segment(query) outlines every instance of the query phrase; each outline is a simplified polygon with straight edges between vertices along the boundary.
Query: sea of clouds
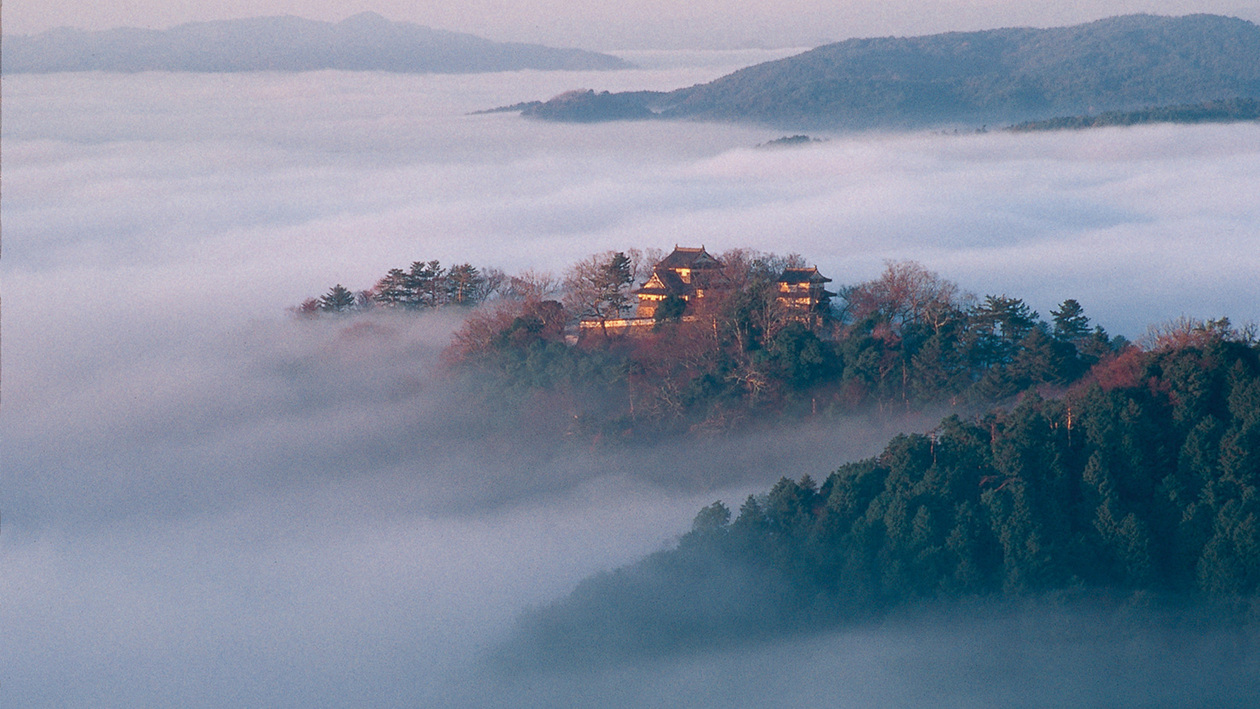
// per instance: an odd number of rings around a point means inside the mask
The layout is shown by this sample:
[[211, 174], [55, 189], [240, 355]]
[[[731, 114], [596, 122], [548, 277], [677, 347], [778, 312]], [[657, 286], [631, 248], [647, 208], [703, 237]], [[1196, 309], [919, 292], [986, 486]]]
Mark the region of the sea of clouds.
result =
[[[739, 246], [803, 255], [841, 285], [875, 277], [887, 259], [915, 259], [974, 292], [1021, 296], [1042, 313], [1073, 297], [1108, 331], [1137, 338], [1148, 324], [1180, 315], [1260, 319], [1259, 125], [1142, 128], [1054, 134], [838, 135], [805, 150], [755, 150], [783, 132], [763, 128], [681, 123], [554, 124], [468, 112], [582, 88], [669, 89], [706, 80], [776, 53], [640, 53], [630, 57], [648, 68], [625, 72], [422, 76], [325, 72], [291, 75], [80, 74], [3, 77], [3, 375], [0, 407], [0, 693], [13, 706], [228, 706], [572, 705], [661, 704], [674, 686], [692, 705], [737, 704], [752, 669], [791, 664], [797, 646], [740, 652], [566, 678], [488, 680], [474, 667], [522, 609], [557, 599], [582, 578], [669, 545], [699, 508], [720, 497], [733, 505], [783, 474], [823, 476], [840, 463], [877, 452], [898, 425], [830, 424], [626, 451], [558, 443], [545, 411], [532, 426], [507, 425], [497, 412], [470, 409], [438, 361], [458, 315], [301, 322], [286, 309], [337, 284], [366, 289], [387, 270], [420, 259], [552, 272], [601, 249], [704, 244], [711, 252]], [[809, 698], [801, 682], [831, 670], [830, 696], [864, 707], [939, 696], [937, 663], [958, 643], [979, 648], [961, 664], [970, 677], [1005, 656], [983, 648], [995, 630], [954, 625], [919, 636], [906, 629], [809, 641], [810, 662], [791, 666], [771, 684], [781, 696]], [[1113, 648], [1107, 638], [1054, 634], [1055, 648], [1081, 647], [1042, 687], [1054, 688]], [[1016, 696], [1036, 667], [959, 697]], [[1044, 626], [1014, 620], [1023, 653], [1044, 657]], [[1256, 653], [1245, 649], [1230, 667], [1254, 667]]]

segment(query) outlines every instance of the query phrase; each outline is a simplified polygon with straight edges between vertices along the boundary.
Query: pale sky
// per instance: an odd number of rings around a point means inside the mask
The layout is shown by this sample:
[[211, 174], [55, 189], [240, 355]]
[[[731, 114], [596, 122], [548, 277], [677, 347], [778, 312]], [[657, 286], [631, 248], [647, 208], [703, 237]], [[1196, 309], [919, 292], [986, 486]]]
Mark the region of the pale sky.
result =
[[164, 29], [184, 22], [286, 14], [333, 22], [369, 9], [394, 20], [409, 21], [441, 29], [473, 33], [493, 39], [601, 49], [688, 48], [735, 48], [757, 46], [810, 46], [857, 36], [913, 35], [955, 30], [987, 29], [1005, 26], [1055, 26], [1138, 12], [1173, 15], [1201, 12], [1230, 15], [1260, 23], [1260, 0], [1069, 0], [1055, 3], [1000, 0], [678, 0], [625, 0], [613, 4], [602, 0], [443, 0], [214, 0], [195, 2], [188, 0], [10, 0], [2, 4], [4, 33], [29, 34], [66, 26], [97, 30], [121, 26]]

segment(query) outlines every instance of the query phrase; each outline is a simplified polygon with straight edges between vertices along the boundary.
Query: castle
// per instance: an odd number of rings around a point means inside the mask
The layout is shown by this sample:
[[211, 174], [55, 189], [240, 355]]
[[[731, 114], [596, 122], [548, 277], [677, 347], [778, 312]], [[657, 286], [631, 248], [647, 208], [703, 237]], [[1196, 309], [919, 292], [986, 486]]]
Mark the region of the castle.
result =
[[[701, 301], [732, 287], [724, 265], [702, 247], [676, 247], [672, 252], [653, 267], [652, 274], [642, 286], [631, 292], [638, 298], [634, 317], [609, 319], [602, 322], [596, 319], [583, 319], [580, 324], [582, 335], [595, 328], [618, 334], [632, 334], [648, 332], [656, 323], [658, 310], [666, 305], [670, 298], [685, 304], [678, 311], [694, 312]], [[820, 274], [816, 266], [811, 268], [789, 267], [777, 278], [776, 302], [786, 310], [789, 316], [812, 326], [819, 322], [819, 308], [836, 294], [825, 289], [825, 284], [832, 280]], [[695, 315], [681, 315], [681, 321], [693, 320]]]
[[703, 246], [699, 248], [680, 247], [676, 246], [674, 251], [654, 266], [652, 274], [642, 287], [632, 292], [638, 299], [636, 318], [655, 318], [657, 309], [666, 298], [673, 297], [679, 298], [688, 303], [703, 299], [707, 293], [724, 289], [727, 285], [722, 263], [707, 253]]

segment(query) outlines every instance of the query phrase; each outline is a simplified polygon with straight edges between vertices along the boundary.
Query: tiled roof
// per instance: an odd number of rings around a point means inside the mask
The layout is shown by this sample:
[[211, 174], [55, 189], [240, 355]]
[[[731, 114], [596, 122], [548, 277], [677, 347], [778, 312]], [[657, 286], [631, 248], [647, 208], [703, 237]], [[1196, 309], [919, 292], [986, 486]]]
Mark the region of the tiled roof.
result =
[[786, 268], [780, 277], [777, 282], [791, 284], [808, 283], [820, 283], [831, 282], [832, 279], [824, 277], [820, 274], [816, 266], [809, 268]]
[[672, 252], [655, 266], [659, 269], [672, 269], [683, 268], [692, 269], [715, 268], [720, 267], [721, 263], [705, 251], [704, 247], [694, 248], [676, 246]]
[[694, 293], [694, 288], [685, 282], [674, 272], [658, 265], [655, 269], [652, 277], [639, 289], [635, 293], [635, 294], [688, 296]]

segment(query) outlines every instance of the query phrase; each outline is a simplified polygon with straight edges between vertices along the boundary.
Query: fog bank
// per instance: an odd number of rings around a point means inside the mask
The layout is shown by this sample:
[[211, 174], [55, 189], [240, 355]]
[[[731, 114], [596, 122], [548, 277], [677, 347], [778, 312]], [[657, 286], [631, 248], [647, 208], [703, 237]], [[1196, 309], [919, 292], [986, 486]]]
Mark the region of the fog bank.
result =
[[7, 697], [23, 705], [216, 706], [229, 701], [266, 706], [393, 705], [435, 700], [454, 690], [445, 683], [501, 638], [519, 611], [561, 596], [588, 574], [617, 567], [673, 542], [697, 510], [717, 497], [741, 497], [777, 478], [780, 465], [815, 471], [875, 451], [895, 428], [873, 429], [861, 423], [760, 433], [747, 439], [680, 442], [627, 450], [590, 448], [493, 412], [471, 410], [435, 360], [453, 321], [440, 315], [325, 322], [286, 321], [218, 331], [225, 341], [163, 346], [134, 363], [102, 363], [99, 369], [6, 390], [3, 534], [0, 618], [10, 639], [0, 651]]
[[713, 706], [962, 707], [989, 706], [1035, 707], [1084, 706], [1253, 706], [1260, 696], [1253, 679], [1260, 668], [1260, 636], [1256, 622], [1222, 610], [1178, 610], [1140, 603], [1127, 605], [1101, 599], [1057, 599], [1004, 603], [972, 602], [907, 610], [886, 620], [836, 632], [768, 644], [563, 672], [511, 676], [500, 684], [473, 689], [452, 704], [468, 699], [470, 706], [508, 706], [501, 699], [506, 695], [513, 706]]
[[[198, 317], [269, 316], [338, 282], [365, 289], [390, 268], [424, 257], [516, 270], [556, 270], [598, 249], [702, 243], [712, 252], [739, 246], [802, 254], [839, 285], [873, 278], [885, 259], [915, 259], [977, 293], [1022, 296], [1044, 315], [1065, 298], [1077, 298], [1096, 321], [1115, 333], [1139, 337], [1149, 323], [1184, 315], [1255, 320], [1259, 315], [1255, 288], [1258, 208], [1251, 189], [1260, 159], [1256, 126], [1163, 126], [1025, 135], [845, 135], [804, 150], [758, 151], [752, 147], [779, 135], [764, 129], [688, 123], [622, 123], [572, 126], [525, 121], [509, 114], [465, 116], [466, 111], [551, 95], [591, 79], [550, 73], [465, 78], [338, 74], [299, 75], [6, 77], [6, 279], [13, 312], [46, 307], [96, 323], [96, 282], [139, 291], [117, 295], [157, 317], [196, 308]], [[706, 68], [645, 70], [608, 88], [677, 86], [721, 71]], [[51, 276], [76, 308], [29, 296]]]
[[[930, 425], [924, 420], [820, 425], [633, 449], [595, 449], [559, 439], [546, 414], [520, 426], [496, 412], [470, 408], [436, 364], [457, 315], [306, 322], [285, 309], [340, 282], [356, 290], [417, 259], [554, 272], [596, 250], [685, 244], [801, 253], [840, 285], [875, 277], [889, 258], [914, 258], [972, 291], [1024, 297], [1043, 314], [1069, 296], [1112, 333], [1139, 336], [1148, 322], [1182, 315], [1258, 319], [1260, 128], [1253, 125], [1148, 128], [1039, 135], [844, 135], [807, 150], [758, 151], [778, 133], [753, 128], [683, 123], [556, 125], [467, 111], [551, 95], [576, 86], [669, 88], [714, 78], [740, 61], [724, 58], [658, 57], [653, 69], [599, 76], [527, 72], [469, 78], [342, 74], [6, 76], [4, 121], [3, 406], [0, 410], [0, 626], [0, 679], [6, 701], [21, 706], [427, 705], [460, 695], [457, 678], [508, 629], [519, 610], [559, 598], [588, 574], [622, 565], [671, 543], [714, 498], [735, 502], [784, 474], [822, 476], [842, 462], [878, 452], [894, 429]], [[987, 638], [988, 630], [945, 632], [941, 641], [881, 629], [814, 641], [804, 662], [797, 646], [620, 670], [556, 686], [548, 678], [480, 701], [547, 705], [549, 695], [580, 704], [592, 695], [650, 704], [671, 688], [720, 700], [748, 686], [751, 668], [786, 667], [778, 690], [792, 697], [791, 677], [836, 676], [857, 703], [895, 704], [905, 667], [933, 668], [957, 637]], [[1088, 638], [1067, 669], [1090, 667], [1097, 657]], [[1120, 658], [1129, 669], [1145, 659], [1137, 650]]]

